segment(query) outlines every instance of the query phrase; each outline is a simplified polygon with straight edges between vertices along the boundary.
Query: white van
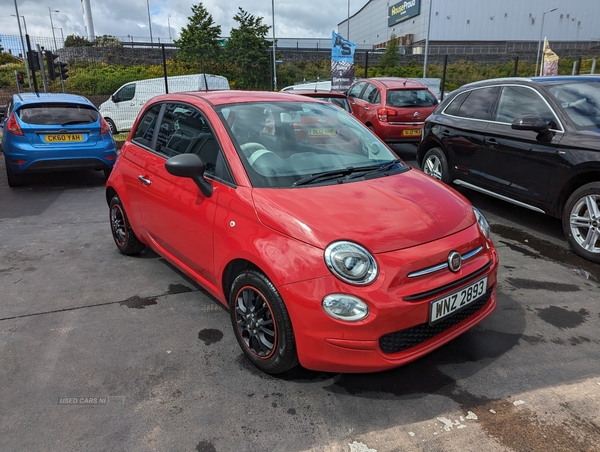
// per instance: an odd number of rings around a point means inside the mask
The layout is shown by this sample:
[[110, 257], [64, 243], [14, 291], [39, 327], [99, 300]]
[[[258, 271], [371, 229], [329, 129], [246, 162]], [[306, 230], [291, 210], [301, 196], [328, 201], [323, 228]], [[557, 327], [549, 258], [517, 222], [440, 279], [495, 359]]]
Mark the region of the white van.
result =
[[[122, 86], [105, 102], [101, 104], [99, 110], [102, 115], [109, 125], [113, 134], [129, 131], [142, 107], [152, 97], [166, 93], [164, 77], [130, 82]], [[226, 77], [209, 74], [191, 74], [193, 75], [174, 76], [168, 77], [168, 93], [191, 91], [218, 90], [227, 90], [231, 88]]]

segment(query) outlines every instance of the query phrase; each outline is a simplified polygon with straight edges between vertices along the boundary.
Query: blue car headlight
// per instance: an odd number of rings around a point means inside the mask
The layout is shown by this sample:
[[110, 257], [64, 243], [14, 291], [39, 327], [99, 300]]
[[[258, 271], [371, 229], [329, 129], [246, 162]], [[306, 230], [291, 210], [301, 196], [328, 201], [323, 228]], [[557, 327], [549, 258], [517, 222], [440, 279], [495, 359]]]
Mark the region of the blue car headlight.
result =
[[374, 281], [378, 274], [378, 269], [377, 264], [374, 258], [366, 249], [359, 245], [348, 241], [339, 241], [331, 243], [325, 250], [324, 257], [326, 264], [332, 273], [340, 279], [351, 284], [358, 285], [365, 285]]

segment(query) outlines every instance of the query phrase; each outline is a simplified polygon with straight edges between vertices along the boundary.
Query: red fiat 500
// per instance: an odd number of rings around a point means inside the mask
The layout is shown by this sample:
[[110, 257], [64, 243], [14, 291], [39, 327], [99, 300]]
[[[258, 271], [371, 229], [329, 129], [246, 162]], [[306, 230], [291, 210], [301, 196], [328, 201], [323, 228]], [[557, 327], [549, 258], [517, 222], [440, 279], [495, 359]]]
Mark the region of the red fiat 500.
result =
[[291, 94], [260, 92], [223, 91], [161, 95], [149, 101], [138, 117], [107, 183], [106, 199], [110, 207], [110, 223], [117, 248], [126, 255], [136, 254], [149, 247], [192, 278], [228, 307], [235, 336], [248, 359], [266, 373], [281, 373], [299, 364], [309, 369], [337, 372], [371, 372], [397, 367], [423, 356], [476, 325], [494, 310], [498, 257], [485, 219], [464, 197], [443, 184], [401, 162], [386, 145], [349, 114], [336, 106]]

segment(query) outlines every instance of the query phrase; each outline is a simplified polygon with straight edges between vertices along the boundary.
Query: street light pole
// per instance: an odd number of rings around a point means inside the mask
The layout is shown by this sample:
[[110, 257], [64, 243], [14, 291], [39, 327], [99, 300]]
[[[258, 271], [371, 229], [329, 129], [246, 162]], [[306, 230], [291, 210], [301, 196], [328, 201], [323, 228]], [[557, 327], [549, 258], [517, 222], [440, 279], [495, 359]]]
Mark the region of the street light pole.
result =
[[25, 42], [23, 38], [19, 17], [23, 17], [24, 25], [25, 29], [25, 33], [27, 36], [25, 17], [19, 15], [18, 10], [17, 2], [18, 1], [14, 0], [15, 8], [16, 15], [18, 23], [19, 33], [21, 40], [23, 52], [23, 57], [25, 64], [28, 80], [30, 91], [31, 89], [31, 81], [29, 71], [29, 67], [27, 55], [27, 50], [25, 46]]
[[52, 31], [54, 43], [54, 50], [57, 50], [57, 46], [53, 23], [52, 16], [51, 12], [60, 12], [57, 10], [52, 10], [50, 9], [52, 8], [48, 7], [50, 18]]
[[536, 61], [535, 71], [534, 75], [538, 76], [537, 75], [538, 62], [540, 62], [540, 75], [541, 77], [543, 63], [541, 62], [540, 61], [540, 52], [543, 33], [544, 21], [546, 13], [550, 13], [555, 11], [559, 8], [554, 8], [548, 11], [544, 12], [543, 12], [541, 25], [540, 36], [538, 43], [538, 47]]
[[152, 31], [151, 24], [151, 17], [150, 13], [149, 0], [147, 0], [148, 19], [149, 21], [149, 30], [151, 43], [153, 43]]
[[168, 26], [169, 36], [169, 40], [172, 41], [171, 33], [170, 20], [171, 15], [169, 13], [168, 16]]
[[349, 26], [350, 8], [350, 0], [348, 0], [347, 17], [347, 38], [348, 42], [350, 40], [349, 31]]
[[277, 89], [276, 65], [276, 52], [275, 29], [275, 25], [274, 4], [274, 0], [272, 0], [272, 13], [273, 35], [272, 55], [273, 63], [273, 88], [275, 92]]
[[428, 16], [427, 33], [425, 47], [424, 63], [423, 70], [423, 78], [427, 78], [427, 66], [428, 62], [429, 44], [430, 38], [431, 20], [432, 4], [432, 0], [430, 0], [429, 3], [429, 12]]

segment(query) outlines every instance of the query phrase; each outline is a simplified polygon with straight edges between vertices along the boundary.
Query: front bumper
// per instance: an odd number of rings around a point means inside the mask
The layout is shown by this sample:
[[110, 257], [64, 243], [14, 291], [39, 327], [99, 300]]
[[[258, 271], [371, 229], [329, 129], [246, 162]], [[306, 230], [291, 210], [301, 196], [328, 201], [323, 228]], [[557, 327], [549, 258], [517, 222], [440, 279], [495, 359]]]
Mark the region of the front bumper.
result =
[[[496, 307], [496, 278], [498, 263], [497, 252], [491, 243], [482, 239], [475, 226], [450, 237], [412, 248], [376, 256], [382, 271], [375, 283], [367, 287], [348, 286], [332, 276], [285, 285], [278, 288], [287, 306], [293, 326], [300, 364], [308, 369], [332, 372], [370, 372], [381, 371], [401, 366], [429, 353], [460, 335], [487, 317]], [[469, 284], [484, 276], [488, 278], [487, 292], [463, 310], [455, 312], [436, 324], [429, 325], [430, 303]], [[347, 293], [359, 297], [369, 305], [370, 315], [360, 322], [344, 322], [332, 318], [320, 307], [323, 297], [332, 293]], [[447, 255], [450, 248], [462, 252], [484, 244], [483, 251], [463, 265], [462, 269], [456, 274], [447, 270], [409, 280], [406, 276], [417, 269], [426, 267]]]

